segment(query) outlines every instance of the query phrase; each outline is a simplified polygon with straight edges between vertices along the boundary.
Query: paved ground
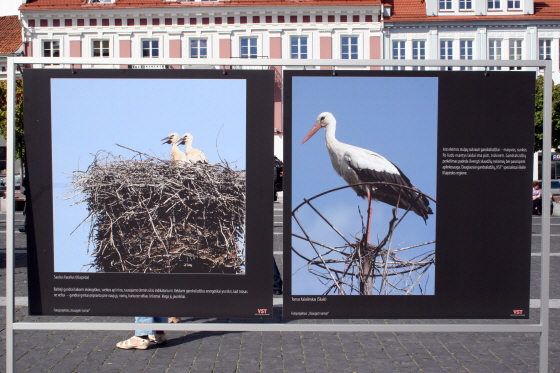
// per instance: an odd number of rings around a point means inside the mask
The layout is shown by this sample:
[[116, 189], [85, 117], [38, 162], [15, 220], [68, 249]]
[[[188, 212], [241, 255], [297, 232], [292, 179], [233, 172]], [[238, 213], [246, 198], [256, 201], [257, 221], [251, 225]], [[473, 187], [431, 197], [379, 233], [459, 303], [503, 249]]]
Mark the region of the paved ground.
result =
[[[241, 332], [169, 332], [170, 339], [165, 346], [142, 351], [126, 351], [115, 348], [115, 343], [131, 336], [133, 332], [117, 331], [18, 331], [15, 338], [15, 372], [22, 372], [229, 372], [444, 372], [534, 372], [538, 370], [538, 333], [367, 333]], [[17, 307], [16, 312], [17, 321], [60, 321], [133, 322], [131, 317], [81, 317], [27, 316], [27, 307]], [[539, 296], [540, 247], [540, 218], [533, 217], [531, 299]], [[25, 234], [16, 233], [16, 256], [16, 296], [27, 295], [26, 273]], [[549, 371], [560, 372], [560, 309], [551, 309], [550, 362]], [[336, 320], [337, 323], [481, 323], [509, 323], [512, 321], [478, 320]], [[551, 298], [560, 299], [560, 256], [551, 258]], [[281, 240], [281, 216], [280, 205], [276, 203], [275, 230], [275, 258], [282, 269]], [[560, 218], [553, 218], [551, 229], [552, 237], [551, 251], [560, 254]], [[0, 297], [5, 294], [5, 257], [0, 254]], [[0, 334], [0, 372], [5, 371], [5, 333]], [[539, 309], [531, 309], [531, 320], [519, 321], [523, 323], [537, 323], [539, 318]], [[226, 322], [218, 319], [188, 319], [187, 322]], [[274, 307], [274, 321], [281, 321], [281, 307]], [[334, 320], [308, 320], [303, 322], [330, 323]], [[5, 229], [4, 215], [0, 215], [0, 231]], [[5, 248], [5, 235], [0, 235], [0, 248]], [[6, 315], [2, 313], [0, 321], [3, 329]], [[22, 224], [22, 216], [18, 215], [18, 224]], [[226, 320], [234, 323], [241, 320]], [[276, 297], [276, 304], [282, 298]]]

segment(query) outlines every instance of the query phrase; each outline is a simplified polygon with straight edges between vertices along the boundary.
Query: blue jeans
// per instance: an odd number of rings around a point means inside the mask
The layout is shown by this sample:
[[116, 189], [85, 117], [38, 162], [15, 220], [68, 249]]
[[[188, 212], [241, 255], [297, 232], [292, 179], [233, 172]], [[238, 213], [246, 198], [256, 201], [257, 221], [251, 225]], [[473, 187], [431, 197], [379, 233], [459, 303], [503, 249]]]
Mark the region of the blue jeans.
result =
[[[138, 323], [166, 323], [168, 322], [168, 318], [166, 317], [135, 317], [135, 322]], [[154, 335], [156, 331], [150, 330], [136, 330], [135, 333], [136, 336]]]

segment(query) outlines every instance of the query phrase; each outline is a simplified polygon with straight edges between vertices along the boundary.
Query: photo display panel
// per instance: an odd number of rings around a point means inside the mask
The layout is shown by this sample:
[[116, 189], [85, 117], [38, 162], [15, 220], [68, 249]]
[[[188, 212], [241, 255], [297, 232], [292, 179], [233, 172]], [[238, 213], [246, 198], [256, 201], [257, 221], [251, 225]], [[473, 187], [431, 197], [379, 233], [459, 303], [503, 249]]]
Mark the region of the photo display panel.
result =
[[230, 317], [272, 317], [272, 248], [273, 210], [272, 195], [274, 71], [214, 70], [87, 70], [29, 70], [24, 71], [25, 91], [25, 121], [28, 184], [27, 201], [30, 315], [86, 315]]
[[531, 202], [536, 74], [532, 72], [472, 71], [338, 71], [286, 71], [284, 77], [285, 181], [284, 206], [284, 318], [528, 318], [531, 250]]

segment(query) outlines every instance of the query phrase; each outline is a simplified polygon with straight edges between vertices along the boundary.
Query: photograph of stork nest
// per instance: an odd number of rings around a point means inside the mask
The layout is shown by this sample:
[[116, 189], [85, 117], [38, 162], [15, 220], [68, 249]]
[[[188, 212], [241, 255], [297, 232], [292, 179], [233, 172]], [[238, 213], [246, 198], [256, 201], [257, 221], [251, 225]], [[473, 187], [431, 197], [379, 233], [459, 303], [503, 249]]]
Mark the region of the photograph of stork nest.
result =
[[[293, 237], [309, 245], [305, 254], [292, 247], [292, 251], [305, 262], [308, 272], [316, 277], [324, 286], [325, 290], [321, 295], [421, 295], [425, 294], [426, 284], [429, 280], [429, 271], [435, 263], [435, 240], [409, 245], [395, 245], [399, 225], [411, 210], [410, 206], [404, 210], [399, 210], [399, 203], [392, 210], [392, 215], [386, 226], [387, 230], [375, 240], [369, 240], [370, 226], [366, 222], [370, 216], [364, 217], [358, 207], [358, 214], [362, 223], [361, 234], [348, 236], [335, 226], [324, 213], [318, 210], [314, 200], [347, 188], [366, 187], [381, 188], [386, 187], [402, 191], [403, 195], [410, 191], [407, 187], [380, 182], [354, 184], [333, 189], [307, 199], [293, 210], [292, 217], [303, 235], [292, 233]], [[334, 234], [330, 235], [323, 230], [318, 239], [311, 236], [298, 216], [305, 209], [311, 209], [324, 224]], [[428, 198], [435, 203], [434, 199], [419, 192], [417, 199]], [[335, 246], [328, 242], [337, 240], [344, 243]]]
[[245, 170], [233, 170], [227, 163], [210, 164], [206, 163], [187, 164], [165, 160], [139, 154], [131, 159], [117, 157], [106, 151], [99, 151], [86, 171], [73, 171], [70, 189], [71, 199], [79, 199], [72, 204], [86, 204], [89, 214], [80, 225], [89, 224], [88, 250], [93, 256], [92, 262], [85, 265], [91, 270], [99, 272], [160, 273], [216, 273], [243, 274], [245, 270], [244, 247], [245, 201]]

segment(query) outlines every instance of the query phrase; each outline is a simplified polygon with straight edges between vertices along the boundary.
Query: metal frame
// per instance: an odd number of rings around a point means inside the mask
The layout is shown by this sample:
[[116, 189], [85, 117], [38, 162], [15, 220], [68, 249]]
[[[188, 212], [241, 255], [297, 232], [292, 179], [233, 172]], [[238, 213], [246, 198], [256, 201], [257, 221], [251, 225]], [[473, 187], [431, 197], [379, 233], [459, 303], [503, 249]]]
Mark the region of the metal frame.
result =
[[[212, 66], [225, 69], [232, 66], [325, 66], [332, 67], [334, 75], [336, 67], [398, 67], [405, 66], [442, 67], [526, 67], [544, 70], [543, 171], [551, 168], [552, 62], [548, 60], [377, 60], [370, 59], [358, 60], [324, 59], [295, 60], [283, 59], [164, 59], [150, 60], [134, 58], [79, 58], [7, 57], [7, 81], [8, 85], [7, 104], [7, 123], [6, 258], [6, 372], [14, 372], [14, 330], [135, 330], [139, 325], [134, 323], [114, 323], [14, 322], [14, 255], [15, 213], [14, 208], [15, 172], [15, 73], [17, 65], [32, 64], [53, 64], [82, 65], [173, 65]], [[539, 373], [548, 372], [549, 334], [550, 264], [550, 204], [543, 202], [542, 211], [541, 273], [540, 320], [538, 324], [348, 324], [252, 323], [195, 323], [173, 324], [142, 324], [145, 329], [161, 329], [173, 331], [238, 331], [281, 332], [297, 331], [302, 332], [499, 332], [540, 333], [539, 362]], [[543, 172], [542, 180], [544, 196], [550, 194], [551, 176], [549, 172]]]

